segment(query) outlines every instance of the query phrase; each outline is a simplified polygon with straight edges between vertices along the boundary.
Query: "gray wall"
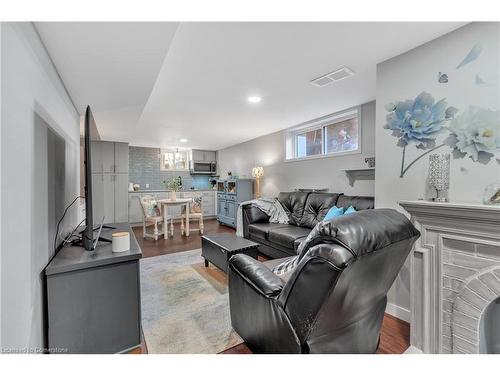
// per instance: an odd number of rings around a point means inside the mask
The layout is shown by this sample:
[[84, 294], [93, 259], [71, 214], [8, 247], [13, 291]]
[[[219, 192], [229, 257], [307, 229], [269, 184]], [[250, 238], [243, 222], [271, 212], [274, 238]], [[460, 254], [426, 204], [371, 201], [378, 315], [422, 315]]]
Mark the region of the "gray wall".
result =
[[371, 102], [362, 105], [361, 115], [362, 131], [362, 153], [360, 154], [295, 161], [285, 161], [285, 131], [281, 131], [251, 140], [225, 149], [219, 150], [218, 155], [219, 170], [223, 178], [229, 170], [241, 177], [251, 176], [251, 171], [254, 166], [264, 166], [264, 176], [261, 183], [263, 196], [275, 196], [281, 191], [288, 191], [298, 188], [329, 188], [331, 192], [343, 192], [347, 194], [374, 195], [374, 181], [358, 181], [351, 187], [342, 169], [367, 167], [363, 158], [375, 156], [375, 102]]
[[[184, 190], [192, 187], [202, 189], [210, 187], [208, 181], [209, 177], [201, 175], [192, 175], [188, 172], [166, 172], [160, 170], [160, 160], [158, 156], [160, 149], [156, 148], [141, 147], [129, 146], [129, 177], [130, 181], [141, 185], [141, 190], [151, 189], [152, 190], [158, 190], [165, 189], [165, 185], [163, 181], [173, 177], [181, 176]], [[146, 184], [149, 184], [149, 188], [146, 188]]]
[[[427, 186], [429, 159], [427, 155], [413, 165], [401, 179], [400, 174], [402, 155], [402, 148], [397, 146], [397, 138], [393, 136], [389, 130], [385, 129], [387, 111], [385, 107], [388, 103], [416, 98], [423, 91], [432, 95], [436, 102], [444, 98], [448, 106], [458, 108], [457, 117], [466, 111], [470, 105], [498, 111], [500, 106], [499, 49], [500, 23], [478, 23], [470, 24], [396, 57], [377, 65], [377, 98], [376, 149], [377, 166], [376, 181], [376, 207], [390, 207], [406, 212], [396, 203], [400, 200], [413, 200], [435, 196], [435, 191]], [[474, 161], [470, 158], [456, 159], [452, 157], [451, 164], [449, 199], [456, 202], [471, 202], [480, 203], [484, 189], [489, 184], [500, 179], [500, 166], [494, 159], [485, 165]], [[410, 310], [410, 266], [407, 261], [388, 297], [388, 301], [394, 308], [397, 315], [404, 318], [409, 318]], [[476, 44], [482, 45], [482, 52], [476, 60], [458, 69], [458, 65]], [[406, 165], [424, 152], [416, 148], [414, 143], [406, 147]], [[439, 70], [449, 75], [449, 83], [440, 83], [437, 78]], [[436, 137], [436, 145], [440, 145], [449, 134], [446, 130]], [[475, 80], [476, 74], [487, 81], [487, 85], [478, 85]], [[447, 146], [435, 151], [435, 153], [451, 153], [451, 148]]]
[[[53, 253], [53, 242], [56, 222], [65, 206], [79, 194], [79, 117], [70, 100], [31, 23], [2, 23], [1, 28], [1, 108], [1, 175], [2, 187], [0, 195], [2, 203], [0, 217], [1, 233], [0, 240], [1, 292], [0, 315], [2, 349], [39, 348], [44, 345], [43, 324], [43, 271]], [[63, 225], [65, 231], [77, 224], [78, 212], [76, 207], [68, 215]]]
[[[0, 187], [3, 187], [2, 180], [2, 175], [1, 171], [2, 161], [2, 127], [3, 129], [2, 122], [2, 91], [3, 93], [2, 86], [2, 60], [1, 56], [2, 52], [2, 28], [3, 30], [2, 22], [0, 22]], [[0, 240], [0, 349], [2, 346], [2, 327], [1, 316], [2, 308], [1, 310], [2, 296], [2, 255], [1, 257], [2, 251], [2, 241]], [[0, 239], [2, 238], [2, 214], [1, 216], [2, 208], [2, 195], [0, 192]]]

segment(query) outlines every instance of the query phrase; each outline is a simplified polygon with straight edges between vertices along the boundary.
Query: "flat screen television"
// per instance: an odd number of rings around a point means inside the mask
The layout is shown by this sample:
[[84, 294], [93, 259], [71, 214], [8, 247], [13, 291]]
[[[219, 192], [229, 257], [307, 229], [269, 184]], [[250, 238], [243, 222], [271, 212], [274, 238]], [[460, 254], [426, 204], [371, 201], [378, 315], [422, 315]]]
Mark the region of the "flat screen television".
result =
[[93, 234], [94, 230], [93, 225], [92, 189], [91, 142], [92, 142], [91, 135], [91, 128], [95, 127], [95, 121], [90, 106], [87, 106], [85, 114], [84, 127], [84, 169], [85, 181], [84, 185], [85, 203], [86, 225], [82, 234], [82, 245], [85, 249], [90, 251], [94, 250], [94, 241]]
[[[93, 129], [97, 129], [93, 115], [89, 105], [87, 106], [85, 114], [84, 127], [84, 176], [85, 180], [84, 184], [85, 206], [85, 215], [86, 213], [85, 227], [81, 234], [81, 244], [86, 250], [91, 251], [95, 250], [98, 241], [111, 242], [111, 240], [99, 236], [102, 228], [115, 229], [114, 227], [110, 226], [102, 225], [102, 219], [98, 224], [97, 228], [94, 229], [93, 217], [92, 194], [92, 168], [91, 151], [93, 134]], [[96, 229], [100, 230], [99, 231], [96, 238], [94, 238], [94, 233]]]

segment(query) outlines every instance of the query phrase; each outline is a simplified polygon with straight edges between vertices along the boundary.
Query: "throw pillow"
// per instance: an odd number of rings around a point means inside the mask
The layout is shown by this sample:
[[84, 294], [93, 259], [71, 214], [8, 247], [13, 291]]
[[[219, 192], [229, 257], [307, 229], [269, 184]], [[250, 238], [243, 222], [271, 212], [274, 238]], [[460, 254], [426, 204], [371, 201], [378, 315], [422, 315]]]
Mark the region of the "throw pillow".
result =
[[344, 208], [342, 207], [332, 206], [334, 207], [331, 207], [325, 216], [323, 220], [323, 221], [327, 221], [344, 214]]
[[193, 197], [193, 201], [190, 206], [190, 212], [195, 213], [201, 213], [202, 211], [202, 196], [198, 196], [194, 198]]
[[352, 205], [350, 206], [345, 210], [344, 215], [353, 213], [357, 211]]
[[146, 201], [147, 207], [147, 216], [152, 217], [162, 216], [158, 205], [156, 200], [155, 199], [151, 199]]

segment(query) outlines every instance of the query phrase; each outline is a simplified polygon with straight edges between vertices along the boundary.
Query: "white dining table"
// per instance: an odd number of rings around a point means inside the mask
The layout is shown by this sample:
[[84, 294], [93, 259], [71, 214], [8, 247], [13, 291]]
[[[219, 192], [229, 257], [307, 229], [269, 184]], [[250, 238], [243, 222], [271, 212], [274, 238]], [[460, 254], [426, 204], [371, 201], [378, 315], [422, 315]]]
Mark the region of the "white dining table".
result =
[[[165, 233], [168, 233], [168, 220], [170, 218], [168, 212], [168, 208], [172, 206], [185, 206], [185, 214], [184, 212], [185, 220], [185, 228], [181, 223], [181, 230], [186, 237], [189, 236], [190, 231], [189, 226], [190, 203], [193, 201], [192, 198], [179, 198], [174, 200], [170, 199], [161, 199], [156, 202], [162, 205], [162, 210], [164, 218], [164, 224], [166, 227]], [[174, 233], [173, 221], [171, 221], [171, 237]]]

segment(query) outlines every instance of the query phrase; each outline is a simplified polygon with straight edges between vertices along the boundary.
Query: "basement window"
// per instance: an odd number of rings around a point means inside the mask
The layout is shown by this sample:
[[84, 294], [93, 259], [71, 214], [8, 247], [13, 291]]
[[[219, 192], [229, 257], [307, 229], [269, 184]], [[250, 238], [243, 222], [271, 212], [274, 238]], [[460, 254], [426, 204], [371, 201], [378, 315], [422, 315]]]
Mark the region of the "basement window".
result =
[[189, 157], [190, 153], [189, 150], [171, 149], [162, 149], [160, 156], [160, 171], [189, 171]]
[[298, 160], [322, 157], [329, 157], [353, 154], [361, 152], [360, 145], [360, 112], [359, 107], [351, 109], [310, 121], [290, 129], [286, 133], [286, 160]]

